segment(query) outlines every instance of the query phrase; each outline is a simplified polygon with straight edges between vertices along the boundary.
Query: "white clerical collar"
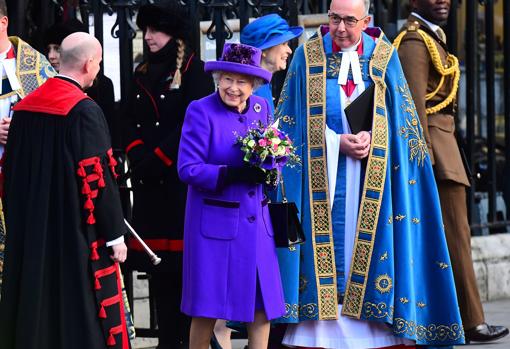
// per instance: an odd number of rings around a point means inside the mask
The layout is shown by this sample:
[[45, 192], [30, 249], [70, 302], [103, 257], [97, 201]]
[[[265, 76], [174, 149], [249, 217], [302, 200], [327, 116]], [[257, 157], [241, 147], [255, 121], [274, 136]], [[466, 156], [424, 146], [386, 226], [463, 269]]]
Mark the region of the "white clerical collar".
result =
[[362, 83], [362, 76], [361, 71], [357, 49], [360, 43], [361, 43], [362, 37], [360, 37], [359, 41], [354, 45], [348, 48], [342, 49], [342, 57], [338, 80], [338, 85], [346, 85], [348, 79], [349, 67], [352, 72], [352, 80], [355, 85]]
[[421, 20], [425, 23], [426, 23], [429, 28], [434, 32], [436, 32], [440, 27], [440, 26], [431, 22], [427, 20], [417, 13], [413, 11], [411, 14], [412, 15], [420, 19]]
[[73, 81], [81, 87], [81, 84], [75, 79], [67, 75], [62, 74], [58, 73], [56, 77], [62, 77]]
[[[22, 88], [16, 74], [16, 62], [15, 58], [11, 58], [7, 59], [6, 57], [8, 53], [12, 48], [12, 44], [11, 43], [7, 50], [1, 53], [0, 54], [0, 79], [2, 79], [6, 76], [11, 86], [12, 91], [16, 91]], [[2, 89], [2, 85], [0, 82], [0, 95], [6, 93]]]
[[12, 44], [10, 44], [6, 50], [2, 52], [0, 52], [0, 60], [2, 60], [6, 58], [7, 54], [11, 49], [12, 48]]

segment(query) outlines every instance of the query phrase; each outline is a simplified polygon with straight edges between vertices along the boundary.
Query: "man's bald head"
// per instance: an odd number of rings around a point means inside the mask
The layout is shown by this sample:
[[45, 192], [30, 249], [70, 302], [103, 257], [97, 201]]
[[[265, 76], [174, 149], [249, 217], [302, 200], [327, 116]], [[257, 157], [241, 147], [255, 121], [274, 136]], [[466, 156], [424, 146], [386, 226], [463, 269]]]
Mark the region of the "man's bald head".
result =
[[99, 70], [99, 65], [102, 58], [102, 49], [98, 40], [93, 36], [84, 32], [78, 32], [71, 34], [64, 39], [60, 47], [60, 73], [64, 75], [68, 75], [78, 80], [84, 88], [89, 86], [95, 78]]
[[338, 4], [332, 4], [335, 3], [339, 3], [348, 2], [350, 3], [352, 7], [356, 7], [363, 6], [363, 11], [365, 16], [369, 15], [371, 0], [332, 0], [330, 5], [330, 9], [332, 7], [337, 7], [334, 5], [340, 5]]

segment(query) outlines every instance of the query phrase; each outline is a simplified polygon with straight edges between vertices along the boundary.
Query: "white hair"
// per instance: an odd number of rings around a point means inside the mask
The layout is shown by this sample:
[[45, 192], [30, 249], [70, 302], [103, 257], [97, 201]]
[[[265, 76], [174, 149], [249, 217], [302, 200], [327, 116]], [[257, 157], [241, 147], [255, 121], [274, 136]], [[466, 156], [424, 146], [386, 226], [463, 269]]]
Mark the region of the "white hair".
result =
[[364, 0], [365, 11], [365, 15], [369, 15], [371, 0]]
[[[253, 89], [254, 91], [260, 87], [261, 86], [265, 84], [265, 81], [261, 78], [256, 77], [251, 75], [241, 74], [246, 76], [250, 79], [252, 80], [253, 85]], [[213, 71], [212, 74], [213, 79], [216, 86], [219, 84], [219, 81], [222, 75], [226, 71], [221, 71], [217, 70], [219, 71]]]

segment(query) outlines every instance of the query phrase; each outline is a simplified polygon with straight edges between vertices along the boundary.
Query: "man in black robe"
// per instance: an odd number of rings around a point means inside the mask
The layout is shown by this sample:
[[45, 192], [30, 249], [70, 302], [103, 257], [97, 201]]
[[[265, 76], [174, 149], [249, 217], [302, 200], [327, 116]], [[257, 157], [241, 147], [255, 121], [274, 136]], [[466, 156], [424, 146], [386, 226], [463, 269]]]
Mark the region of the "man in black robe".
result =
[[6, 152], [5, 173], [5, 203], [6, 221], [11, 234], [7, 235], [4, 280], [0, 304], [0, 349], [129, 349], [121, 290], [119, 264], [126, 259], [127, 249], [123, 239], [125, 229], [114, 169], [115, 161], [112, 156], [107, 124], [101, 110], [81, 89], [90, 86], [98, 72], [101, 59], [101, 46], [95, 38], [85, 33], [73, 33], [62, 42], [60, 75], [49, 80], [15, 106]]

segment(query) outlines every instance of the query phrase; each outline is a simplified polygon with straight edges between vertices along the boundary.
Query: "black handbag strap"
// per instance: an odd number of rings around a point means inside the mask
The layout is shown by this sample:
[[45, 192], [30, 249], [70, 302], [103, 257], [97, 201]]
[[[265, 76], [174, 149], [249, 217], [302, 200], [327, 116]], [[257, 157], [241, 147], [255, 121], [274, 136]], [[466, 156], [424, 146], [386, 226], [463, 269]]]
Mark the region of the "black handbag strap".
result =
[[287, 203], [288, 201], [286, 195], [285, 187], [283, 177], [283, 173], [280, 173], [279, 186], [280, 184], [282, 195], [282, 201], [283, 203]]

